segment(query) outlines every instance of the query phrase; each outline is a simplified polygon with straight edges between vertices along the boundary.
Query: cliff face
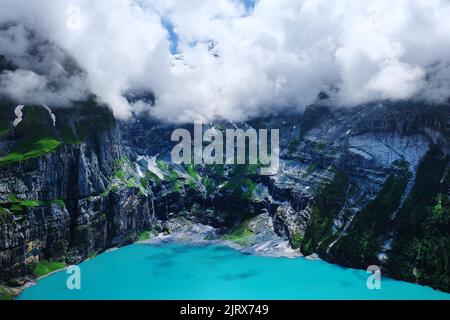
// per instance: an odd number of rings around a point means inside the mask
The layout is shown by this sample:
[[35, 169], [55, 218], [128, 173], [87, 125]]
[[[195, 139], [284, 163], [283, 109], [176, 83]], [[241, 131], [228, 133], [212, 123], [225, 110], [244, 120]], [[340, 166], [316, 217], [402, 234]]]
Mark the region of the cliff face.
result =
[[[24, 122], [11, 130], [19, 131], [22, 125], [27, 127], [27, 119], [34, 124], [39, 123], [51, 128], [51, 137], [63, 143], [50, 152], [22, 161], [5, 161], [0, 168], [0, 201], [2, 205], [0, 232], [0, 279], [6, 281], [13, 277], [27, 274], [36, 262], [43, 259], [77, 262], [97, 252], [113, 246], [133, 241], [141, 231], [150, 226], [150, 219], [148, 199], [132, 189], [103, 194], [110, 184], [117, 162], [122, 153], [120, 132], [113, 122], [105, 129], [86, 131], [86, 137], [75, 143], [67, 143], [63, 137], [63, 131], [52, 127], [45, 114], [31, 112], [39, 107], [30, 107], [29, 113], [26, 106], [24, 110]], [[36, 133], [32, 131], [18, 137], [11, 132], [6, 135], [4, 141], [13, 140], [12, 145], [26, 141], [22, 155], [33, 150], [35, 141], [28, 139]], [[11, 147], [8, 154], [19, 153]], [[31, 129], [40, 131], [40, 124]], [[78, 120], [78, 114], [68, 122]], [[39, 116], [39, 121], [30, 118]], [[79, 135], [83, 131], [79, 125]], [[60, 114], [62, 119], [66, 114]]]
[[[45, 260], [75, 263], [104, 250], [136, 241], [144, 231], [171, 232], [173, 221], [198, 222], [216, 227], [219, 234], [246, 235], [253, 233], [248, 221], [260, 215], [267, 215], [272, 222], [267, 226], [305, 254], [317, 253], [324, 259], [353, 267], [364, 268], [372, 264], [380, 265], [393, 277], [429, 284], [450, 292], [448, 264], [440, 263], [448, 259], [450, 230], [449, 225], [449, 163], [450, 119], [448, 106], [428, 106], [379, 103], [351, 109], [333, 110], [323, 107], [309, 107], [304, 114], [277, 115], [248, 122], [254, 128], [279, 128], [281, 135], [281, 166], [278, 175], [262, 178], [255, 166], [175, 166], [170, 163], [170, 135], [173, 129], [142, 115], [128, 122], [117, 122], [106, 109], [87, 102], [77, 108], [53, 110], [57, 120], [54, 126], [47, 111], [39, 107], [25, 107], [23, 121], [13, 128], [14, 107], [2, 105], [0, 162], [0, 281], [5, 282], [30, 273], [39, 261]], [[214, 125], [221, 130], [233, 124], [219, 123]]]
[[[317, 253], [324, 259], [348, 266], [364, 269], [371, 265], [381, 266], [384, 273], [400, 279], [427, 284], [449, 292], [448, 266], [445, 262], [448, 258], [450, 228], [449, 219], [449, 106], [379, 103], [348, 110], [320, 113], [308, 109], [299, 122], [314, 119], [312, 129], [305, 133], [299, 128], [298, 141], [291, 138], [283, 158], [284, 165], [280, 174], [272, 179], [276, 190], [286, 191], [303, 206], [293, 206], [291, 202], [280, 216], [288, 227], [291, 244], [299, 247], [304, 254]], [[296, 220], [301, 215], [302, 224]]]

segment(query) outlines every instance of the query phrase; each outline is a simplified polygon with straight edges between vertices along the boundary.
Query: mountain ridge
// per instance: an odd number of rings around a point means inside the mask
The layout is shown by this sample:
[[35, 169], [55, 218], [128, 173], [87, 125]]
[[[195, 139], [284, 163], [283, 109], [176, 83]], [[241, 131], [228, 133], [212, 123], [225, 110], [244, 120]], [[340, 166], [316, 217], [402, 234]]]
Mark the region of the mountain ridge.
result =
[[[39, 106], [25, 106], [23, 120], [14, 131], [5, 129], [14, 119], [14, 104], [2, 104], [2, 131], [0, 147], [0, 202], [1, 206], [0, 235], [0, 281], [6, 283], [16, 282], [33, 273], [42, 261], [76, 263], [111, 247], [133, 243], [145, 233], [171, 232], [175, 221], [199, 222], [216, 228], [218, 237], [227, 237], [242, 243], [250, 242], [255, 231], [248, 222], [261, 215], [268, 215], [273, 232], [306, 255], [316, 253], [328, 261], [365, 270], [371, 263], [380, 265], [384, 273], [396, 278], [428, 285], [449, 292], [448, 262], [449, 216], [449, 156], [450, 109], [448, 105], [427, 105], [413, 102], [393, 103], [386, 101], [345, 109], [311, 106], [303, 114], [275, 115], [249, 121], [242, 126], [280, 129], [281, 163], [280, 173], [271, 177], [262, 177], [255, 166], [174, 166], [169, 161], [171, 125], [163, 124], [142, 114], [128, 121], [115, 120], [106, 107], [97, 104], [93, 98], [72, 109], [52, 108], [57, 124], [49, 133], [39, 127], [52, 128], [52, 121], [47, 110]], [[50, 138], [60, 142], [53, 148], [43, 149], [27, 158], [7, 158], [18, 139], [25, 139], [27, 148], [34, 145], [29, 137]], [[412, 238], [402, 226], [410, 217], [411, 207], [415, 209]], [[210, 124], [221, 130], [234, 124], [224, 122]], [[430, 197], [417, 199], [421, 189], [430, 191]], [[434, 168], [432, 178], [426, 176], [430, 168]], [[422, 247], [428, 248], [430, 255], [423, 254]], [[437, 186], [430, 189], [425, 186], [431, 182]], [[150, 157], [157, 156], [149, 166]], [[27, 153], [36, 150], [17, 150]]]

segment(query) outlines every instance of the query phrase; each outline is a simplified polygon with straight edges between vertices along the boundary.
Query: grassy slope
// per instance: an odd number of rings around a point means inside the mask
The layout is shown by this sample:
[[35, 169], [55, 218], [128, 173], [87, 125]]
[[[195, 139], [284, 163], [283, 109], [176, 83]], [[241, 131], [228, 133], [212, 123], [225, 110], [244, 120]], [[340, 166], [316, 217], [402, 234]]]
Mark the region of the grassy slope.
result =
[[402, 209], [398, 214], [395, 224], [395, 236], [391, 250], [388, 254], [388, 266], [389, 272], [397, 277], [410, 281], [417, 281], [450, 292], [450, 202], [449, 195], [450, 181], [448, 169], [449, 157], [444, 155], [440, 149], [433, 147], [426, 155], [419, 167], [415, 184]]
[[[55, 152], [62, 144], [80, 143], [99, 132], [114, 127], [114, 118], [109, 110], [96, 104], [94, 100], [91, 99], [73, 108], [55, 108], [54, 112], [56, 116], [56, 128], [53, 127], [53, 123], [46, 109], [41, 106], [26, 106], [23, 110], [23, 121], [14, 129], [12, 123], [15, 118], [14, 111], [14, 104], [4, 101], [0, 101], [0, 140], [9, 141], [11, 148], [9, 153], [0, 158], [0, 166], [12, 164], [39, 157], [51, 152]], [[65, 204], [63, 200], [43, 201], [31, 199], [20, 199], [14, 195], [9, 195], [7, 202], [2, 204], [0, 208], [0, 223], [4, 223], [14, 215], [24, 214], [29, 208], [56, 204], [64, 208]]]
[[381, 252], [386, 233], [389, 226], [389, 218], [395, 211], [399, 207], [401, 198], [405, 191], [409, 176], [408, 170], [404, 168], [398, 171], [387, 179], [382, 189], [373, 201], [372, 201], [356, 215], [346, 232], [348, 234], [341, 238], [332, 248], [330, 254], [334, 261], [349, 266], [362, 268], [379, 263], [377, 256]]
[[33, 274], [37, 277], [41, 277], [46, 275], [52, 272], [65, 268], [65, 264], [61, 262], [55, 262], [44, 260], [42, 260], [37, 263], [31, 267], [33, 270]]
[[[24, 115], [23, 121], [14, 129], [11, 124], [8, 128], [8, 132], [14, 132], [14, 138], [12, 148], [9, 153], [0, 159], [0, 165], [3, 165], [25, 160], [41, 156], [47, 153], [55, 151], [61, 143], [57, 138], [54, 130], [52, 130], [52, 125], [48, 116], [48, 112], [43, 107], [27, 107], [23, 109]], [[2, 119], [3, 123], [8, 123], [6, 119]], [[2, 131], [6, 132], [4, 128]]]
[[224, 240], [230, 240], [239, 244], [245, 244], [248, 238], [254, 235], [254, 232], [250, 229], [249, 225], [251, 220], [245, 220], [234, 230], [231, 233], [224, 236]]
[[339, 212], [344, 204], [348, 181], [347, 177], [344, 173], [338, 172], [335, 176], [334, 180], [322, 187], [315, 199], [315, 204], [311, 206], [312, 214], [302, 242], [301, 249], [304, 254], [310, 254], [314, 252], [320, 252], [322, 247], [332, 240], [333, 226], [333, 220]]
[[56, 128], [54, 128], [47, 110], [40, 106], [26, 106], [23, 110], [23, 121], [15, 128], [11, 125], [14, 118], [13, 109], [7, 107], [5, 103], [1, 103], [0, 118], [0, 139], [12, 139], [13, 144], [9, 153], [0, 158], [0, 166], [40, 157], [48, 153], [56, 151], [61, 144], [78, 144], [88, 139], [99, 132], [112, 128], [114, 125], [114, 119], [112, 113], [106, 108], [98, 105], [93, 98], [92, 98], [72, 108], [55, 108], [54, 112], [56, 116]]
[[3, 300], [10, 300], [14, 299], [15, 295], [15, 291], [7, 287], [0, 284], [0, 301]]

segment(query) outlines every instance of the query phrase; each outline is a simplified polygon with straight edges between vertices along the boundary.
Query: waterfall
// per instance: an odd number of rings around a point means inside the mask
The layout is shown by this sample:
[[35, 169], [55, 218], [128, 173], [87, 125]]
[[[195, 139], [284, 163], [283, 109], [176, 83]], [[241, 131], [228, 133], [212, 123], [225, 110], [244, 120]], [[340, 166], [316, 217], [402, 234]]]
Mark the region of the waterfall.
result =
[[14, 114], [15, 112], [16, 118], [13, 123], [13, 126], [16, 127], [17, 127], [18, 124], [22, 122], [23, 118], [23, 111], [24, 105], [18, 105], [15, 109]]
[[56, 117], [55, 115], [47, 105], [43, 104], [42, 105], [48, 112], [51, 118], [53, 123], [53, 127], [57, 126], [56, 125]]

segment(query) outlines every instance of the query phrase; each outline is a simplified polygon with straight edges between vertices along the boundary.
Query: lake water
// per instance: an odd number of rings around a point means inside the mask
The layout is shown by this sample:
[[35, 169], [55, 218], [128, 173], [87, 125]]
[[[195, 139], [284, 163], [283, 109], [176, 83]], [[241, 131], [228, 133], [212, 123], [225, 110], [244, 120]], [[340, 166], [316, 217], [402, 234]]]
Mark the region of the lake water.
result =
[[355, 299], [450, 299], [450, 295], [436, 291], [431, 288], [389, 279], [382, 277], [381, 290], [368, 290], [366, 286], [368, 274], [364, 271], [344, 268], [321, 261], [312, 261], [301, 258], [294, 259], [265, 257], [246, 254], [227, 247], [212, 245], [204, 246], [173, 244], [156, 245], [134, 244], [117, 250], [104, 253], [91, 260], [81, 263], [81, 290], [69, 290], [66, 286], [66, 281], [69, 275], [62, 271], [40, 280], [38, 284], [23, 291], [18, 299], [176, 299]]

